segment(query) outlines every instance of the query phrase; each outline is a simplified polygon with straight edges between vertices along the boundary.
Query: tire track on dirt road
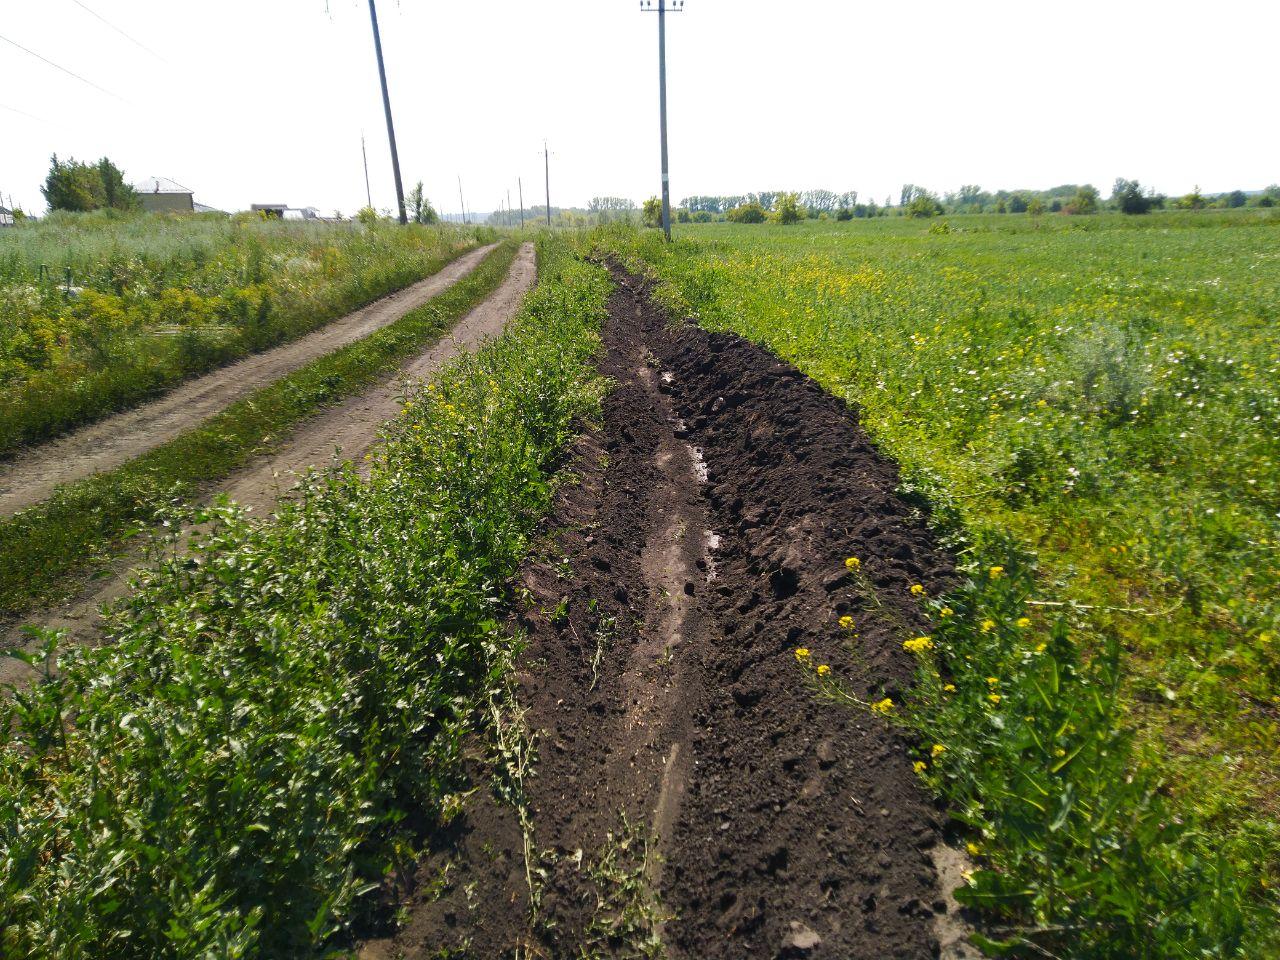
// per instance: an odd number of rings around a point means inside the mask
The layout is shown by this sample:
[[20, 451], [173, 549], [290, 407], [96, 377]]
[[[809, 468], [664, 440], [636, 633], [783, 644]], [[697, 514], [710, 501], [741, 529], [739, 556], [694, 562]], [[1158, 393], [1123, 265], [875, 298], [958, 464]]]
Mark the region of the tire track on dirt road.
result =
[[[382, 425], [399, 414], [404, 381], [426, 377], [460, 353], [476, 349], [483, 340], [498, 336], [536, 280], [536, 263], [533, 245], [522, 245], [506, 279], [492, 295], [462, 318], [443, 338], [405, 365], [394, 377], [360, 395], [325, 410], [299, 427], [279, 448], [210, 487], [206, 501], [224, 491], [241, 504], [264, 514], [293, 487], [293, 481], [311, 467], [323, 467], [337, 459], [358, 460], [377, 442]], [[23, 622], [66, 631], [68, 644], [93, 642], [101, 627], [99, 609], [127, 592], [130, 575], [142, 558], [137, 551], [115, 562], [105, 576], [91, 582], [80, 594], [48, 611], [23, 618]], [[17, 681], [30, 669], [15, 659], [0, 659], [0, 685]], [[0, 648], [11, 648], [27, 644], [19, 625], [3, 631]]]
[[[572, 958], [915, 960], [972, 956], [959, 941], [966, 933], [935, 864], [943, 847], [938, 815], [911, 767], [910, 745], [883, 718], [823, 699], [796, 660], [797, 646], [838, 671], [865, 700], [900, 696], [915, 668], [900, 642], [925, 624], [909, 586], [945, 589], [954, 570], [917, 513], [897, 495], [898, 470], [874, 448], [845, 405], [757, 345], [690, 326], [672, 328], [643, 283], [616, 270], [601, 370], [617, 384], [604, 403], [602, 427], [578, 442], [568, 469], [579, 482], [561, 489], [540, 543], [522, 570], [519, 622], [527, 636], [517, 675], [517, 698], [537, 759], [522, 781], [532, 833], [528, 875], [519, 816], [485, 789], [475, 791], [420, 864], [399, 932], [364, 946], [361, 960]], [[851, 575], [843, 561], [862, 557], [865, 582]], [[856, 637], [837, 621], [847, 614], [858, 622]]]
[[99, 421], [67, 435], [21, 451], [0, 465], [0, 516], [7, 516], [47, 499], [55, 487], [120, 466], [195, 427], [242, 398], [317, 359], [365, 337], [419, 307], [475, 269], [497, 245], [488, 245], [471, 251], [450, 262], [436, 274], [324, 326], [313, 333], [183, 383], [150, 402]]

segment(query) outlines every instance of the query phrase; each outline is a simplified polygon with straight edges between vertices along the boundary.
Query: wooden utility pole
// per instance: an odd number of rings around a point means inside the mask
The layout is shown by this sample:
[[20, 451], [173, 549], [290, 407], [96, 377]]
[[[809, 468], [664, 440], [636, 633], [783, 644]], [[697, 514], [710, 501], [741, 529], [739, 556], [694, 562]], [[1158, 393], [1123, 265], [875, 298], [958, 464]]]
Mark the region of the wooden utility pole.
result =
[[518, 178], [519, 201], [520, 205], [520, 224], [522, 232], [525, 228], [525, 222], [523, 198], [522, 179]]
[[369, 0], [369, 6], [386, 120], [399, 213], [399, 222], [405, 226], [408, 222], [394, 127], [376, 9], [375, 0]]
[[366, 143], [364, 133], [362, 132], [361, 140], [364, 169], [366, 183], [367, 205], [368, 209], [373, 209], [371, 194], [371, 190], [368, 166]]
[[458, 182], [460, 199], [462, 222], [465, 226], [467, 222], [465, 202], [460, 174], [458, 176]]

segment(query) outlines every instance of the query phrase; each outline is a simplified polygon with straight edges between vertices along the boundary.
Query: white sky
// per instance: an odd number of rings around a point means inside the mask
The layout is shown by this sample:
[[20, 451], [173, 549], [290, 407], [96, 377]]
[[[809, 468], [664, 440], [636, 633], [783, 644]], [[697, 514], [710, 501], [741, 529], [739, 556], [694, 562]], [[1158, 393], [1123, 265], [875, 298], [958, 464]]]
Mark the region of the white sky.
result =
[[[1280, 180], [1280, 123], [1276, 120], [1274, 60], [1257, 44], [1280, 33], [1280, 5], [1268, 0], [1080, 0], [1076, 2], [913, 0], [851, 3], [804, 0], [688, 0], [687, 11], [668, 19], [673, 201], [692, 194], [820, 187], [882, 199], [910, 181], [944, 192], [964, 183], [1013, 188], [1091, 181], [1108, 193], [1116, 175], [1134, 177], [1167, 193], [1259, 188]], [[365, 203], [359, 134], [367, 133], [375, 206], [395, 205], [366, 0], [301, 0], [82, 0], [92, 9], [164, 57], [142, 51], [71, 0], [0, 0], [0, 33], [114, 92], [107, 96], [0, 41], [0, 191], [32, 210], [44, 209], [39, 190], [51, 153], [87, 160], [108, 154], [132, 181], [159, 174], [188, 185], [199, 201], [229, 210], [267, 201], [352, 211]], [[640, 14], [637, 0], [431, 0], [380, 0], [380, 15], [406, 189], [420, 177], [438, 209], [458, 210], [457, 174], [462, 173], [469, 208], [488, 211], [523, 177], [526, 203], [543, 202], [541, 138], [551, 141], [553, 204], [582, 206], [593, 195], [647, 196], [658, 192], [656, 16]]]

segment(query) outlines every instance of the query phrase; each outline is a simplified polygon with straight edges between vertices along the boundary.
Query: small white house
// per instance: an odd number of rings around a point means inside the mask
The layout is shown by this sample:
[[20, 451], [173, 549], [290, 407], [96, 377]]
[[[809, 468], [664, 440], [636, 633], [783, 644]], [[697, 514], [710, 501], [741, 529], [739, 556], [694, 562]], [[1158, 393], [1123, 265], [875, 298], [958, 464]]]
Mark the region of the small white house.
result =
[[7, 227], [11, 227], [15, 225], [15, 219], [13, 211], [0, 205], [0, 228]]

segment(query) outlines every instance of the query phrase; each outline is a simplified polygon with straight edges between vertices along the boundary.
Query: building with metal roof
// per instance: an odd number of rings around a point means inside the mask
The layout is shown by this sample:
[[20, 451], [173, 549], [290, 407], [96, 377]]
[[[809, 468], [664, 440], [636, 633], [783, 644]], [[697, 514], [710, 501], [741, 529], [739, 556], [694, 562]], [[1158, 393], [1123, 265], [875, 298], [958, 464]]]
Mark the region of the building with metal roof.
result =
[[135, 191], [139, 197], [143, 210], [148, 212], [171, 211], [180, 211], [191, 212], [195, 210], [193, 191], [168, 178], [151, 177], [133, 186]]

